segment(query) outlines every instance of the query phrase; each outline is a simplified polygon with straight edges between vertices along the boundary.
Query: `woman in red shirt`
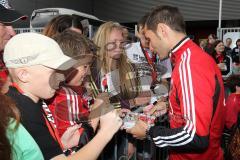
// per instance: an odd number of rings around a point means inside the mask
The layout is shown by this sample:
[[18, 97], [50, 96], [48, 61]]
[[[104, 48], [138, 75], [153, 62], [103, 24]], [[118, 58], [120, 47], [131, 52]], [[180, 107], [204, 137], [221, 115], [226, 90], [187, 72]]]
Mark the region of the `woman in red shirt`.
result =
[[232, 70], [232, 61], [231, 57], [227, 56], [225, 52], [225, 47], [223, 41], [219, 40], [218, 40], [212, 45], [214, 46], [214, 50], [213, 55], [212, 55], [221, 71], [223, 77], [227, 77], [231, 74]]

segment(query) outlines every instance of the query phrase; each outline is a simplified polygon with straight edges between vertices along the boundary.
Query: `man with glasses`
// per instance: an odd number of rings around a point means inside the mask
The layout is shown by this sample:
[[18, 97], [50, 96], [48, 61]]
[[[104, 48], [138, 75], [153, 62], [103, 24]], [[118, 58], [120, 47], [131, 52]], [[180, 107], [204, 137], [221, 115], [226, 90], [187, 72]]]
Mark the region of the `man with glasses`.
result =
[[16, 34], [11, 24], [21, 19], [22, 20], [26, 19], [28, 17], [24, 15], [23, 15], [16, 11], [11, 8], [7, 0], [0, 0], [0, 81], [1, 81], [5, 84], [2, 89], [2, 92], [5, 93], [8, 89], [8, 84], [9, 80], [8, 79], [8, 75], [4, 65], [2, 57], [3, 57], [3, 53], [2, 55], [5, 46], [8, 41]]

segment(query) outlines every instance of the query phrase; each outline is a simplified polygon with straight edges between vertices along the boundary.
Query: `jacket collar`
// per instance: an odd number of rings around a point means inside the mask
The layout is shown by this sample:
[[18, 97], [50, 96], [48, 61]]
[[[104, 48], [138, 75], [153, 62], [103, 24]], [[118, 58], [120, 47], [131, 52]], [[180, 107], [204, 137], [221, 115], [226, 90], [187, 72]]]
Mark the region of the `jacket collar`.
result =
[[174, 46], [169, 52], [169, 56], [171, 59], [171, 61], [174, 65], [175, 63], [178, 58], [176, 57], [178, 57], [177, 53], [182, 47], [183, 46], [190, 40], [190, 38], [186, 36], [187, 37], [185, 37]]

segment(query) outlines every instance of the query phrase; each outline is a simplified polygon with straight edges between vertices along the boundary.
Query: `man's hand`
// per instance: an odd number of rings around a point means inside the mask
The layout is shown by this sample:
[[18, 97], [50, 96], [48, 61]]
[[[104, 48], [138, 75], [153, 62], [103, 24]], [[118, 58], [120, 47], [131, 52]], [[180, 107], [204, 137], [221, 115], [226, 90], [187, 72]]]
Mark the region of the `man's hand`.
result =
[[146, 137], [146, 131], [148, 127], [147, 123], [143, 122], [145, 121], [138, 120], [136, 124], [133, 128], [125, 130], [127, 131], [125, 132], [132, 134], [133, 136], [134, 137], [138, 139], [145, 139]]
[[157, 117], [166, 113], [168, 108], [168, 103], [163, 101], [158, 101], [154, 106], [149, 112], [150, 115], [153, 115]]

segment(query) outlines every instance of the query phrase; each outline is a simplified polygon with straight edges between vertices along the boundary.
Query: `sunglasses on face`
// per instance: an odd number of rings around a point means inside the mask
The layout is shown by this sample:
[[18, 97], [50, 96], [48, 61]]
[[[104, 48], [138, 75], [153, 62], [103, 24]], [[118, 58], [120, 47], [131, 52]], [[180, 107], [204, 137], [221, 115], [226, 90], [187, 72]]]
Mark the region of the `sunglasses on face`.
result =
[[121, 49], [127, 49], [131, 47], [131, 42], [129, 41], [119, 41], [117, 42], [110, 42], [105, 45], [105, 49], [108, 51], [111, 51], [117, 48], [118, 47]]

